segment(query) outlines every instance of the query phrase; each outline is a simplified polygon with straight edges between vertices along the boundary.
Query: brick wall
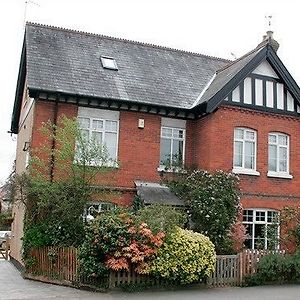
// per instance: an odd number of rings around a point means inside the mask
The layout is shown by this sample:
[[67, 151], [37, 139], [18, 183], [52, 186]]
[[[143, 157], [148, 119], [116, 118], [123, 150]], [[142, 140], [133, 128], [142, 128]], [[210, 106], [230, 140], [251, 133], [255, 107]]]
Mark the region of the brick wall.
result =
[[[242, 192], [246, 194], [242, 199], [242, 203], [244, 207], [253, 208], [269, 208], [278, 209], [288, 205], [297, 205], [300, 199], [300, 139], [298, 138], [300, 127], [300, 119], [295, 117], [265, 113], [236, 107], [225, 106], [219, 108], [216, 112], [198, 121], [195, 142], [197, 151], [195, 157], [195, 162], [202, 168], [212, 170], [221, 169], [227, 171], [231, 171], [233, 166], [233, 136], [235, 127], [247, 127], [257, 131], [257, 169], [261, 176], [239, 175], [241, 180], [240, 185]], [[281, 132], [290, 135], [290, 173], [293, 175], [293, 179], [272, 178], [267, 176], [268, 168], [268, 132]]]
[[[188, 121], [186, 131], [186, 164], [213, 171], [219, 169], [231, 172], [233, 164], [233, 135], [235, 127], [248, 127], [257, 131], [257, 169], [261, 176], [240, 175], [241, 180], [240, 187], [244, 194], [242, 201], [244, 207], [258, 208], [257, 207], [278, 209], [289, 204], [295, 206], [300, 199], [300, 140], [297, 139], [300, 121], [297, 117], [270, 114], [236, 107], [222, 106], [214, 113], [196, 121]], [[159, 165], [161, 116], [135, 112], [120, 111], [118, 158], [121, 167], [110, 172], [105, 176], [99, 175], [97, 180], [103, 184], [110, 184], [122, 188], [134, 188], [134, 180], [140, 180], [160, 182], [160, 175], [157, 169]], [[273, 131], [287, 133], [290, 137], [290, 171], [294, 179], [283, 179], [267, 177], [268, 165], [268, 133]], [[40, 127], [42, 123], [48, 120], [53, 120], [55, 103], [41, 101], [37, 101], [35, 110], [34, 127], [32, 141], [33, 148], [41, 144], [43, 138], [36, 128]], [[77, 105], [63, 104], [58, 104], [58, 116], [65, 115], [69, 117], [77, 117]], [[123, 194], [124, 201], [117, 196], [116, 202], [129, 204], [132, 196], [132, 191]], [[145, 129], [138, 129], [138, 119], [145, 119]]]

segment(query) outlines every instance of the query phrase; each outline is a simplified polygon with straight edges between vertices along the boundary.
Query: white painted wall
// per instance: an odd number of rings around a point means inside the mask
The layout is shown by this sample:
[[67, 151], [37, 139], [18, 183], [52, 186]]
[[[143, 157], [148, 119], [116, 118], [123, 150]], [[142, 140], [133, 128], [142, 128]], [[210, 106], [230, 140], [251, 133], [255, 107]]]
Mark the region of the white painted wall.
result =
[[273, 108], [274, 106], [274, 97], [273, 82], [271, 81], [267, 81], [266, 84], [266, 106], [270, 108]]
[[247, 104], [251, 104], [252, 102], [252, 97], [251, 82], [251, 78], [247, 77], [246, 79], [245, 77], [244, 84], [244, 103]]
[[261, 75], [269, 76], [275, 78], [279, 78], [271, 66], [267, 61], [263, 61], [252, 73], [253, 73]]
[[290, 93], [287, 91], [287, 110], [290, 111], [294, 111], [294, 100]]
[[259, 79], [255, 79], [255, 104], [258, 106], [263, 106], [263, 81]]
[[277, 83], [277, 109], [284, 109], [284, 88], [283, 84], [279, 83]]
[[232, 97], [232, 101], [235, 102], [240, 102], [240, 90], [239, 86], [237, 87], [233, 90]]

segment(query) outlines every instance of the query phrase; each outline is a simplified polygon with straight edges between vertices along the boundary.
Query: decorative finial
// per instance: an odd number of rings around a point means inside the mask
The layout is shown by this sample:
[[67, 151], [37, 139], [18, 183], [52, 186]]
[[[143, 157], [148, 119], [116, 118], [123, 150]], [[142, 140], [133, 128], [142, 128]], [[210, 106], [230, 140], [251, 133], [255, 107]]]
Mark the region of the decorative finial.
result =
[[272, 15], [266, 15], [265, 18], [267, 22], [267, 26], [268, 30], [271, 30], [272, 20]]

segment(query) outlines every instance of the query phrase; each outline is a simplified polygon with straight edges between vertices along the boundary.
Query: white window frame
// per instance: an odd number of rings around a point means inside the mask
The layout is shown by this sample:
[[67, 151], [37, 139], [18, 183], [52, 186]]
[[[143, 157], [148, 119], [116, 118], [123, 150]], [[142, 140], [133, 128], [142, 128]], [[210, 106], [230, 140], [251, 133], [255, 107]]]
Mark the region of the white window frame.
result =
[[[185, 152], [186, 134], [186, 129], [177, 127], [165, 126], [161, 126], [160, 143], [161, 145], [161, 140], [163, 139], [167, 139], [171, 140], [171, 151], [170, 156], [172, 159], [173, 153], [173, 141], [175, 140], [179, 141], [183, 141], [183, 145], [182, 162], [182, 167], [184, 166], [185, 158]], [[173, 134], [174, 130], [182, 130], [183, 132], [183, 137], [181, 138], [173, 137]], [[163, 129], [168, 129], [172, 131], [172, 136], [170, 137], [163, 136]], [[161, 158], [160, 156], [160, 163], [159, 170], [162, 170], [169, 166], [162, 165]], [[177, 169], [181, 169], [182, 168], [178, 166], [174, 166], [176, 170]], [[172, 161], [170, 161], [170, 166], [172, 169]]]
[[[87, 204], [82, 215], [82, 216], [85, 221], [87, 221], [87, 217], [88, 215], [94, 213], [92, 212], [96, 212], [97, 214], [115, 209], [117, 206], [115, 203], [107, 201], [98, 201], [94, 202], [91, 202], [87, 203]], [[103, 209], [104, 204], [109, 206], [109, 209]], [[98, 209], [94, 207], [98, 205]]]
[[[253, 211], [252, 217], [252, 221], [245, 221], [243, 220], [243, 225], [252, 225], [252, 239], [251, 237], [252, 244], [252, 248], [250, 249], [255, 249], [255, 225], [264, 225], [265, 227], [264, 245], [264, 249], [269, 249], [266, 247], [268, 247], [267, 230], [266, 230], [268, 225], [276, 225], [278, 226], [277, 231], [277, 236], [278, 242], [275, 248], [276, 249], [270, 249], [268, 250], [278, 250], [280, 246], [279, 242], [280, 232], [280, 227], [279, 220], [277, 222], [269, 222], [268, 219], [268, 212], [273, 212], [277, 213], [279, 219], [280, 213], [279, 211], [273, 209], [253, 208], [248, 208], [243, 210], [243, 217], [244, 219], [244, 212], [247, 211]], [[256, 220], [256, 216], [257, 212], [264, 212], [265, 214], [265, 220], [263, 221], [258, 221]]]
[[[270, 177], [274, 177], [291, 179], [294, 177], [289, 173], [290, 161], [290, 139], [289, 135], [284, 133], [278, 132], [270, 132], [268, 135], [268, 171], [267, 176]], [[287, 171], [279, 171], [279, 148], [283, 148], [287, 149]], [[276, 146], [276, 151], [277, 155], [276, 160], [276, 171], [273, 171], [269, 170], [269, 146], [271, 145]], [[287, 145], [283, 145], [279, 144], [279, 136], [283, 136], [287, 138]], [[272, 135], [276, 136], [276, 142], [270, 142], [269, 137], [270, 139], [270, 135]]]
[[[238, 174], [253, 175], [258, 176], [261, 174], [256, 170], [257, 164], [257, 132], [254, 130], [249, 128], [243, 127], [235, 127], [234, 130], [234, 134], [233, 141], [234, 139], [233, 146], [233, 168], [232, 172]], [[251, 168], [245, 168], [245, 143], [246, 141], [250, 142], [254, 142], [254, 165], [253, 169]], [[243, 144], [242, 159], [242, 167], [236, 166], [234, 166], [235, 156], [235, 143], [238, 142], [242, 142]], [[235, 137], [235, 131], [238, 130], [243, 130], [244, 132], [244, 137], [245, 138], [241, 139]], [[254, 140], [246, 139], [245, 137], [245, 133], [248, 132], [254, 133]]]

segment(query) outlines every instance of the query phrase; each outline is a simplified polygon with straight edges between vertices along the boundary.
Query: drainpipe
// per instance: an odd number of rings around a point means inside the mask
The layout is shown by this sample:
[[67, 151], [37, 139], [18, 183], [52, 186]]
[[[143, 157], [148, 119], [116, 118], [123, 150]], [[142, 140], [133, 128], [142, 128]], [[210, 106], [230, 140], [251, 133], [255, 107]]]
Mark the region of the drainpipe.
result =
[[54, 124], [53, 131], [53, 135], [51, 149], [50, 167], [50, 182], [53, 182], [54, 176], [54, 171], [55, 159], [54, 152], [56, 145], [56, 129], [58, 113], [58, 99], [56, 99], [55, 104], [53, 120], [53, 126]]

